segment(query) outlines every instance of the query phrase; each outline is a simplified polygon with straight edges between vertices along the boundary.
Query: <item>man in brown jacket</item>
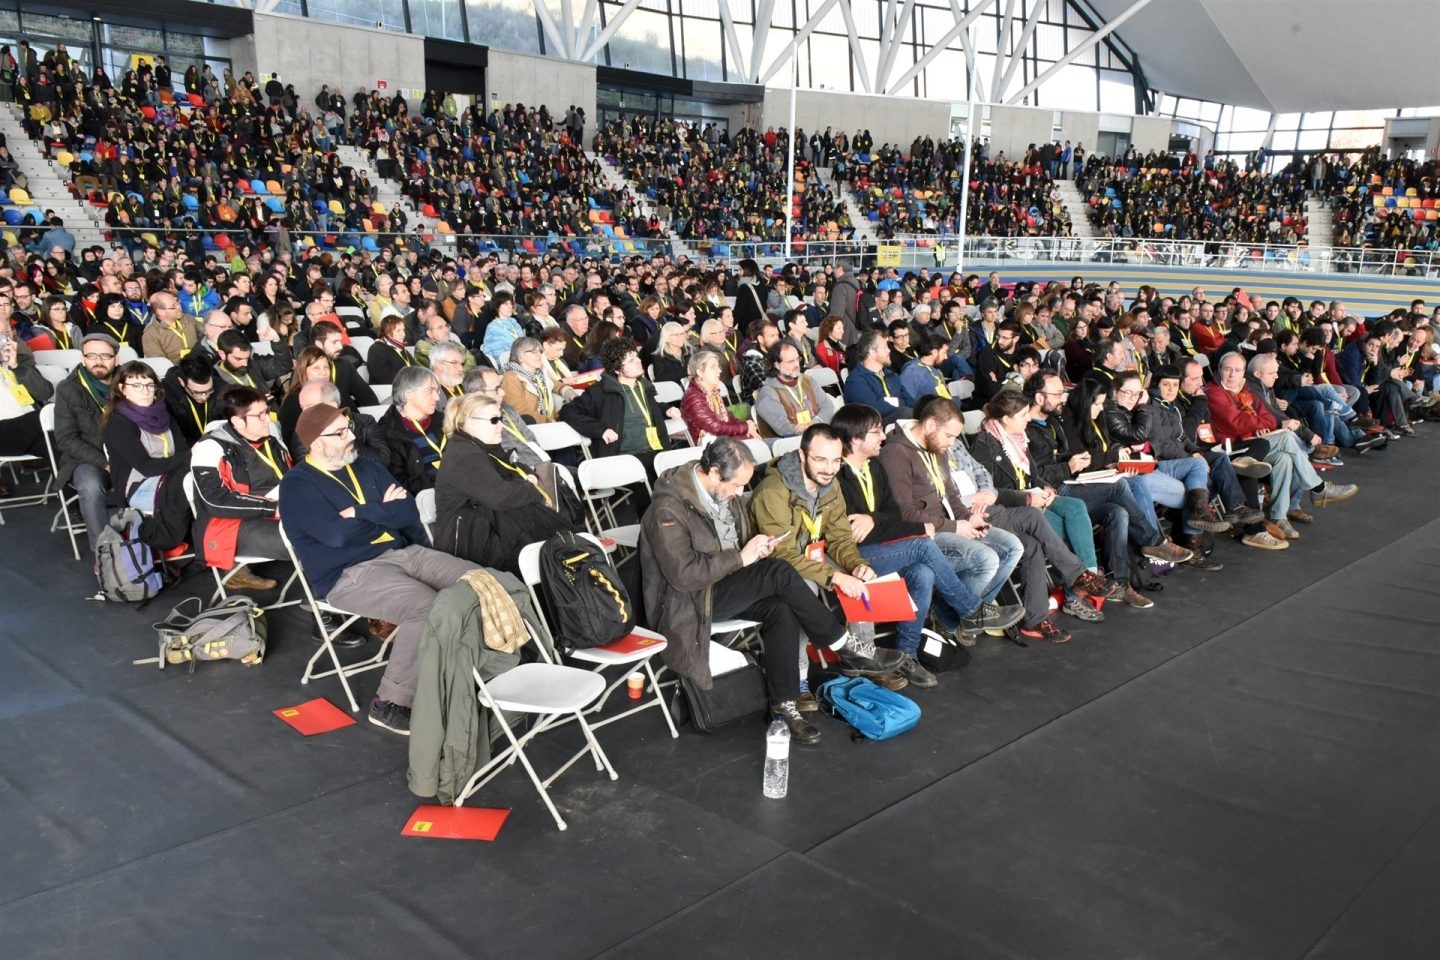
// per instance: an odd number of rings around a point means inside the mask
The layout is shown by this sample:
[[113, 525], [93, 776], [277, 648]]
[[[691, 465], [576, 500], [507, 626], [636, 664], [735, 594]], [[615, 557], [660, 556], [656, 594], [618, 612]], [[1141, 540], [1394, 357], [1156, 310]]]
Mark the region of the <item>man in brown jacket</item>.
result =
[[668, 666], [707, 689], [712, 684], [708, 656], [711, 624], [716, 620], [743, 618], [761, 622], [766, 684], [773, 714], [784, 720], [799, 743], [815, 743], [822, 733], [797, 707], [802, 630], [812, 641], [836, 649], [844, 666], [857, 674], [886, 672], [871, 660], [851, 651], [851, 633], [804, 585], [792, 566], [770, 556], [778, 543], [774, 537], [754, 532], [737, 498], [753, 475], [754, 461], [742, 441], [721, 436], [706, 447], [698, 463], [681, 465], [665, 473], [657, 482], [652, 501], [642, 520], [640, 551], [646, 612], [650, 625], [670, 641], [662, 657]]

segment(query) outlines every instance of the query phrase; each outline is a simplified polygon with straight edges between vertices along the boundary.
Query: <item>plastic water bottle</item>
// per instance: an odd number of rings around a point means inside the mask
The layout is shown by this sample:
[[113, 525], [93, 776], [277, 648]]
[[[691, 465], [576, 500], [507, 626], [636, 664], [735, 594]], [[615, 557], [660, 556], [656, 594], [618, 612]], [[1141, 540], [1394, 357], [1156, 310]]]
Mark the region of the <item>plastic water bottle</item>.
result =
[[775, 719], [768, 728], [766, 736], [766, 754], [763, 777], [763, 793], [765, 797], [775, 799], [785, 798], [788, 790], [788, 758], [790, 743], [790, 730], [783, 720]]

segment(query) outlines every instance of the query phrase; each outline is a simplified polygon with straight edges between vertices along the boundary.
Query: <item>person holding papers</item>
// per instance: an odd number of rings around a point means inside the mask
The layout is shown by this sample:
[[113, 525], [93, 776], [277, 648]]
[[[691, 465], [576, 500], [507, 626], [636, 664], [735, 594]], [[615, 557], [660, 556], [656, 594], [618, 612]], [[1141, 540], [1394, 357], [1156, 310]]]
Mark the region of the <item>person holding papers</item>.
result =
[[[1025, 612], [1018, 606], [995, 609], [994, 616], [986, 616], [980, 596], [957, 575], [955, 568], [934, 543], [934, 524], [905, 520], [901, 515], [881, 466], [875, 462], [885, 435], [879, 413], [868, 405], [848, 404], [838, 410], [831, 425], [843, 442], [844, 464], [838, 476], [851, 528], [862, 556], [880, 575], [898, 573], [905, 583], [916, 613], [910, 620], [896, 620], [897, 646], [904, 658], [898, 670], [911, 684], [924, 688], [936, 686], [936, 677], [916, 660], [927, 615], [933, 611], [937, 626], [953, 635], [970, 634], [959, 639], [963, 646], [974, 645], [974, 635], [987, 628], [1006, 629], [1019, 621]], [[999, 560], [990, 552], [987, 563], [976, 563], [979, 581], [985, 584], [994, 573]], [[939, 602], [932, 604], [932, 597], [938, 595]]]
[[772, 556], [795, 539], [783, 530], [757, 531], [738, 497], [752, 477], [756, 464], [740, 438], [718, 437], [706, 446], [697, 464], [684, 464], [664, 473], [656, 484], [651, 505], [642, 518], [639, 548], [646, 613], [650, 626], [669, 640], [661, 659], [672, 669], [708, 690], [713, 681], [709, 654], [711, 624], [719, 619], [744, 618], [761, 622], [765, 681], [773, 715], [787, 724], [793, 737], [803, 744], [819, 741], [822, 731], [798, 707], [802, 632], [813, 643], [835, 649], [846, 675], [882, 676], [894, 669], [872, 660], [842, 623], [802, 583], [795, 567]]

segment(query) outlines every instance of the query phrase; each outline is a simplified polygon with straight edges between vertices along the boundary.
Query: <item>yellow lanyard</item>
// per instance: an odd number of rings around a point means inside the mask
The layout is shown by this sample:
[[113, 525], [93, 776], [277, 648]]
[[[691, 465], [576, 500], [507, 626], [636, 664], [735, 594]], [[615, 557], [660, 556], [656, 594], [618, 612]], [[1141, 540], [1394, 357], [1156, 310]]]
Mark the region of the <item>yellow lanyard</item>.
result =
[[874, 513], [876, 505], [873, 480], [868, 462], [858, 469], [852, 468], [860, 488], [867, 507], [867, 512]]
[[[344, 467], [353, 487], [348, 486], [337, 476], [315, 465], [312, 459], [310, 462], [318, 471], [334, 480], [339, 485], [355, 500], [358, 505], [364, 506], [366, 502], [361, 485], [359, 483], [351, 466], [348, 464]], [[391, 541], [395, 539], [391, 533], [385, 531], [370, 542], [372, 545]]]
[[1092, 429], [1100, 443], [1101, 444], [1102, 452], [1108, 453], [1108, 444], [1105, 440], [1103, 434], [1096, 421], [1092, 420]]
[[725, 342], [732, 353], [738, 353], [738, 334], [732, 338], [728, 336], [725, 338]]
[[946, 494], [944, 475], [938, 464], [938, 458], [933, 454], [926, 452], [920, 452], [921, 460], [937, 492], [943, 500]]
[[160, 458], [163, 459], [170, 457], [170, 450], [169, 433], [168, 430], [158, 435], [161, 446], [161, 453]]
[[52, 328], [52, 330], [57, 336], [57, 340], [60, 344], [62, 349], [71, 349], [72, 340], [69, 333], [62, 328]]
[[583, 353], [585, 347], [583, 341], [578, 337], [572, 337], [572, 344]]
[[241, 382], [253, 388], [257, 388], [247, 369], [247, 372], [241, 373], [231, 371], [231, 375], [235, 378], [237, 382]]
[[1004, 369], [1009, 370], [1012, 368], [1011, 362], [998, 352], [994, 352], [994, 355], [997, 361]]
[[[409, 421], [415, 428], [421, 437], [430, 448], [436, 452], [438, 458], [443, 458], [443, 450], [449, 437], [442, 437], [440, 444], [438, 446], [431, 440], [430, 436], [420, 424], [418, 421], [411, 419]], [[439, 460], [437, 460], [437, 469], [439, 465]]]
[[1145, 371], [1145, 364], [1143, 355], [1138, 350], [1136, 353], [1136, 361], [1137, 371], [1143, 383], [1146, 374]]
[[95, 393], [88, 383], [85, 377], [77, 377], [78, 380], [97, 405], [103, 409], [105, 405]]
[[504, 428], [513, 435], [516, 439], [522, 443], [526, 443], [527, 441], [523, 433], [514, 423], [510, 417], [502, 414]]
[[796, 411], [809, 413], [809, 406], [802, 388], [798, 384], [794, 387], [788, 387], [781, 384], [782, 388], [789, 394], [796, 404]]
[[329, 361], [329, 378], [332, 383], [336, 383], [336, 377], [337, 373], [336, 369], [336, 365], [333, 361]]
[[189, 343], [183, 331], [184, 327], [183, 322], [179, 322], [173, 327], [166, 327], [176, 335], [180, 342], [181, 346], [181, 353], [182, 357], [189, 351]]
[[547, 505], [553, 507], [553, 503], [549, 495], [537, 484], [532, 484], [529, 479], [529, 475], [524, 470], [509, 463], [491, 454], [491, 458], [499, 466], [520, 476], [524, 482], [531, 485], [542, 497]]
[[187, 404], [192, 414], [192, 416], [200, 433], [203, 434], [205, 429], [206, 424], [200, 415], [199, 410], [194, 401], [187, 396]]
[[823, 526], [823, 515], [812, 516], [808, 511], [802, 511], [801, 516], [801, 520], [807, 531], [812, 542], [820, 539]]
[[278, 479], [283, 479], [283, 471], [279, 468], [277, 460], [270, 455], [267, 451], [269, 444], [268, 439], [261, 442], [259, 446], [253, 448], [260, 459], [266, 463], [275, 474]]
[[648, 429], [653, 427], [653, 419], [644, 398], [643, 392], [637, 383], [626, 387], [627, 391], [630, 392], [639, 410], [645, 421]]
[[945, 399], [950, 399], [951, 396], [947, 386], [941, 374], [937, 372], [934, 368], [930, 368], [930, 372], [935, 382], [935, 386], [937, 395]]
[[885, 396], [890, 398], [892, 395], [888, 385], [888, 380], [883, 371], [875, 375], [880, 382]]
[[126, 325], [123, 322], [119, 331], [107, 320], [102, 324], [118, 342], [125, 343], [125, 337], [123, 331]]

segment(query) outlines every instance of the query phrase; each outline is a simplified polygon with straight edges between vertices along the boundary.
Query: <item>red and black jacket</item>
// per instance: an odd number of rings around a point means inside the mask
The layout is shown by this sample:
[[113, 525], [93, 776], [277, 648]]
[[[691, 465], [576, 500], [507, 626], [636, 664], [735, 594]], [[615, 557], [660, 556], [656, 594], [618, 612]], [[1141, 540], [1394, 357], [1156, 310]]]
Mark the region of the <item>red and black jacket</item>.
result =
[[194, 541], [207, 565], [227, 570], [234, 565], [237, 539], [241, 523], [248, 521], [277, 519], [277, 501], [264, 496], [277, 486], [292, 464], [285, 446], [272, 435], [257, 445], [237, 435], [232, 426], [227, 423], [205, 435], [191, 451], [191, 467], [195, 488], [194, 504], [196, 515]]

